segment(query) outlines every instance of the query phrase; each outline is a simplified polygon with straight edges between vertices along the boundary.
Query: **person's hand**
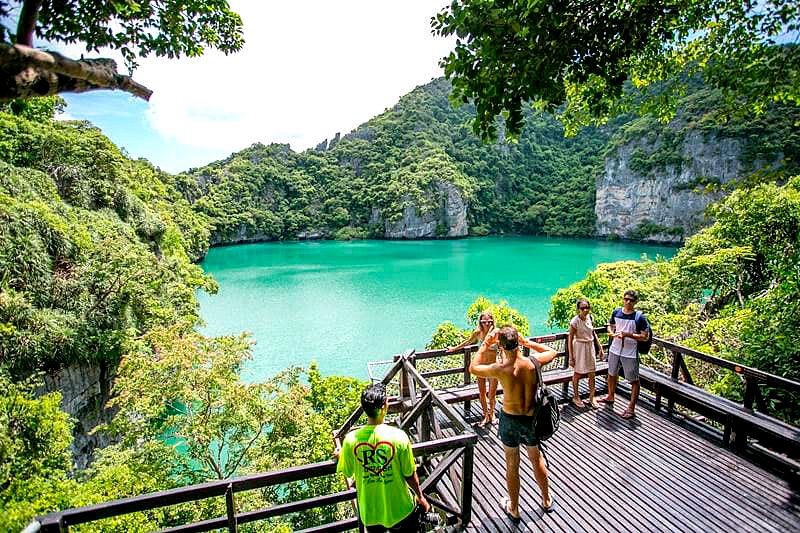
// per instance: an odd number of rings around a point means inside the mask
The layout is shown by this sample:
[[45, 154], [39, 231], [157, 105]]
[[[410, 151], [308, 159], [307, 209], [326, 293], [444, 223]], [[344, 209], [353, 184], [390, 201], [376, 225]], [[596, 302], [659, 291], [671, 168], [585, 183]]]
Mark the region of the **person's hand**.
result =
[[575, 358], [572, 356], [570, 356], [569, 361], [569, 366], [574, 368], [575, 366]]
[[454, 347], [449, 347], [446, 349], [446, 353], [452, 353], [456, 351], [456, 348]]
[[421, 497], [417, 497], [417, 502], [425, 513], [429, 512], [431, 508], [430, 504], [427, 500], [423, 494]]
[[600, 361], [604, 361], [605, 359], [605, 353], [603, 349], [601, 347], [598, 354], [599, 355], [599, 359]]

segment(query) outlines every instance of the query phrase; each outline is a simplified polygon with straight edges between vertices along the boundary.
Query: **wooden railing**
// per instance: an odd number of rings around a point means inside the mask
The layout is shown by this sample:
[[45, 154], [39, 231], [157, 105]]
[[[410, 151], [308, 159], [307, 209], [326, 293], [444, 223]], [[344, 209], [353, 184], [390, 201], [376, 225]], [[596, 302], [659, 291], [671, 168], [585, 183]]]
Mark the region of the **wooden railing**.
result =
[[[467, 391], [474, 387], [468, 369], [471, 358], [478, 346], [473, 344], [453, 353], [444, 350], [412, 351], [394, 357], [392, 366], [382, 379], [383, 383], [396, 387], [397, 393], [390, 401], [390, 410], [398, 415], [396, 423], [410, 435], [415, 456], [420, 459], [421, 486], [431, 504], [446, 515], [447, 523], [465, 525], [470, 522], [472, 511], [472, 470], [477, 436], [467, 423], [450, 404], [463, 401], [467, 408], [476, 395]], [[655, 408], [660, 409], [663, 396], [667, 398], [667, 408], [671, 413], [675, 403], [682, 403], [715, 419], [724, 426], [723, 442], [727, 444], [733, 432], [733, 442], [741, 449], [747, 445], [747, 435], [773, 436], [790, 451], [800, 450], [800, 429], [770, 417], [762, 391], [762, 387], [774, 387], [792, 394], [800, 393], [799, 382], [710, 355], [655, 337], [652, 343], [671, 355], [671, 372], [667, 373], [643, 366], [642, 383], [655, 391]], [[227, 515], [196, 523], [178, 526], [166, 531], [195, 532], [226, 528], [234, 533], [238, 525], [281, 516], [342, 502], [351, 502], [355, 510], [355, 488], [244, 513], [236, 513], [235, 495], [241, 492], [329, 475], [335, 473], [336, 463], [331, 460], [318, 463], [169, 490], [49, 514], [34, 521], [25, 531], [64, 532], [70, 526], [141, 511], [222, 496], [226, 498]], [[693, 380], [686, 362], [687, 356], [740, 375], [744, 385], [743, 401], [739, 404], [693, 387]], [[545, 367], [545, 383], [564, 383], [565, 391], [570, 379], [565, 348], [566, 332], [531, 338], [538, 342], [552, 345], [557, 351], [557, 358]], [[353, 517], [303, 530], [307, 532], [333, 532], [361, 528], [355, 511]], [[332, 436], [338, 447], [346, 434], [364, 414], [359, 407]], [[459, 375], [454, 386], [435, 388], [430, 381]], [[427, 363], [443, 358], [454, 366], [426, 369]], [[605, 373], [605, 367], [601, 364], [597, 373]], [[598, 333], [606, 332], [604, 328], [597, 328]]]
[[[412, 435], [412, 447], [415, 457], [420, 458], [421, 488], [432, 505], [444, 512], [449, 523], [469, 523], [471, 517], [473, 448], [478, 438], [452, 407], [438, 397], [436, 392], [414, 368], [412, 352], [400, 358], [383, 380], [387, 384], [397, 375], [412, 392], [407, 398], [396, 399], [393, 403], [402, 413], [398, 425]], [[235, 495], [242, 492], [335, 474], [337, 462], [330, 460], [270, 472], [211, 482], [147, 494], [49, 514], [39, 518], [26, 528], [26, 532], [66, 532], [70, 526], [82, 524], [113, 517], [211, 498], [224, 496], [226, 500], [226, 516], [170, 528], [164, 531], [185, 533], [227, 529], [231, 532], [237, 531], [238, 525], [264, 520], [348, 501], [355, 503], [355, 488], [274, 506], [255, 511], [236, 513]], [[309, 528], [305, 532], [339, 532], [361, 527], [356, 512], [354, 517]], [[361, 416], [363, 411], [360, 407], [334, 435], [337, 444]], [[459, 496], [455, 502], [440, 486], [445, 475], [449, 475], [450, 490]], [[437, 409], [449, 423], [449, 435], [445, 435], [436, 414]], [[457, 459], [461, 459], [460, 471], [456, 473]]]
[[[672, 413], [676, 403], [695, 410], [703, 416], [691, 417], [694, 422], [706, 423], [708, 418], [722, 426], [722, 439], [725, 446], [732, 442], [741, 450], [748, 445], [748, 435], [758, 435], [770, 449], [795, 456], [800, 455], [800, 429], [776, 418], [771, 412], [762, 392], [764, 387], [776, 388], [795, 397], [800, 404], [800, 382], [766, 372], [692, 349], [657, 337], [653, 337], [653, 350], [662, 349], [669, 355], [669, 372], [642, 365], [641, 384], [655, 393], [655, 408], [660, 410], [663, 396], [667, 398], [667, 412]], [[416, 353], [414, 358], [422, 367], [426, 361], [431, 368], [421, 370], [421, 376], [432, 380], [448, 376], [463, 376], [463, 380], [447, 385], [447, 389], [471, 387], [473, 379], [468, 370], [471, 357], [479, 347], [476, 343], [449, 354], [445, 349], [430, 350]], [[740, 377], [744, 388], [743, 398], [740, 404], [694, 387], [694, 380], [686, 363], [686, 358], [694, 358], [716, 368], [728, 370]], [[544, 368], [546, 384], [562, 384], [564, 399], [568, 398], [567, 393], [572, 374], [568, 369], [568, 355], [566, 349], [567, 333], [560, 333], [531, 337], [531, 340], [551, 346], [558, 352], [556, 358]], [[445, 394], [449, 401], [464, 401], [468, 412], [470, 400], [462, 400], [475, 396], [463, 393]], [[435, 360], [449, 358], [452, 366], [442, 367]], [[599, 327], [594, 329], [602, 338], [606, 333], [606, 327]], [[598, 365], [598, 374], [606, 374], [606, 365]]]
[[[474, 452], [477, 436], [473, 430], [455, 410], [437, 394], [436, 390], [415, 367], [416, 355], [413, 350], [395, 357], [393, 366], [381, 380], [388, 385], [395, 377], [399, 377], [399, 395], [390, 402], [390, 410], [400, 414], [397, 425], [408, 433], [413, 442], [427, 442], [431, 440], [452, 444], [445, 456], [434, 463], [431, 453], [423, 459], [419, 469], [422, 478], [421, 487], [429, 502], [436, 508], [446, 513], [447, 523], [465, 526], [470, 522], [472, 511], [472, 481]], [[360, 406], [333, 435], [338, 447], [347, 433], [363, 414], [363, 410]], [[447, 424], [450, 435], [446, 435], [437, 412]], [[461, 466], [456, 464], [460, 458]], [[444, 486], [448, 481], [450, 486]]]

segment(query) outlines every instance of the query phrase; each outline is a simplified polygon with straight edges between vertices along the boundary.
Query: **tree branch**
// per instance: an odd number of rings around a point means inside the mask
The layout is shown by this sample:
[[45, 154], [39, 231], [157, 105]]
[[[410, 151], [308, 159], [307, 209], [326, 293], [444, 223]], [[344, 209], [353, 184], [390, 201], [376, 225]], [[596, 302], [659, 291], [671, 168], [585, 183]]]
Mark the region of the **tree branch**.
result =
[[33, 46], [33, 41], [36, 23], [40, 9], [42, 4], [42, 0], [24, 0], [21, 10], [17, 28], [16, 43], [22, 45]]
[[0, 101], [23, 98], [51, 95], [63, 92], [83, 92], [102, 89], [121, 90], [148, 101], [153, 92], [128, 76], [118, 74], [116, 62], [109, 58], [74, 60], [55, 52], [38, 50], [21, 44], [12, 45], [0, 44]]

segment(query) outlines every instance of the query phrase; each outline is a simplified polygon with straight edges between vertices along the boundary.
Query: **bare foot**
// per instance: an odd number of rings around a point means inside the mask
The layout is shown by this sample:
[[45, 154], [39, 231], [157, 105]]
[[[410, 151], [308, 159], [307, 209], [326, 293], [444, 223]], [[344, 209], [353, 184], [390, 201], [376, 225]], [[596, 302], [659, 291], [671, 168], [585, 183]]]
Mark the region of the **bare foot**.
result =
[[634, 411], [630, 409], [626, 409], [620, 416], [624, 419], [630, 419], [634, 417], [635, 416], [635, 412]]
[[593, 397], [590, 401], [590, 404], [593, 409], [596, 409], [600, 407], [600, 405]]
[[477, 425], [477, 427], [482, 428], [483, 428], [487, 425], [489, 425], [491, 424], [491, 420], [487, 418], [483, 418]]
[[583, 401], [579, 398], [573, 398], [572, 402], [575, 407], [581, 409], [585, 407], [585, 405]]
[[614, 398], [605, 397], [598, 400], [598, 403], [603, 404], [613, 404], [614, 402]]

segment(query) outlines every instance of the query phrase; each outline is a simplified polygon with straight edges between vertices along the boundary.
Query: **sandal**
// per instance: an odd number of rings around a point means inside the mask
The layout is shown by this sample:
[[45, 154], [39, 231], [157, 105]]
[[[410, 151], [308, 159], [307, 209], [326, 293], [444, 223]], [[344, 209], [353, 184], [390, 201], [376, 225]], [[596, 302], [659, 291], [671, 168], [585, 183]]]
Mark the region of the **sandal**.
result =
[[551, 493], [550, 498], [550, 505], [546, 507], [542, 504], [540, 504], [540, 505], [542, 509], [545, 513], [551, 513], [555, 511], [555, 506], [556, 504], [554, 496]]
[[613, 405], [613, 404], [615, 400], [614, 399], [610, 399], [607, 397], [605, 397], [598, 400], [597, 399], [597, 403], [602, 404]]
[[583, 409], [585, 406], [585, 405], [582, 400], [578, 398], [574, 398], [572, 401], [572, 403], [575, 407], [579, 409]]
[[624, 419], [631, 419], [635, 417], [635, 412], [628, 409], [627, 409], [619, 416]]
[[[521, 520], [521, 516], [516, 516], [511, 513], [508, 508], [508, 505], [511, 503], [509, 497], [504, 497], [501, 501], [501, 505], [505, 514], [513, 523], [518, 524]], [[552, 503], [551, 506], [552, 508]]]

